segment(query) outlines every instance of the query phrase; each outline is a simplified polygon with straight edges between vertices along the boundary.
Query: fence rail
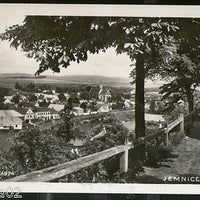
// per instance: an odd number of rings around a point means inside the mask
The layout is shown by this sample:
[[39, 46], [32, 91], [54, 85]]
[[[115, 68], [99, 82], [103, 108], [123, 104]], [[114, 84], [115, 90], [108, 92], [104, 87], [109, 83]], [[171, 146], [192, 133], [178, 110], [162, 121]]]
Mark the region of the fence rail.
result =
[[71, 173], [75, 172], [84, 168], [92, 165], [96, 163], [112, 157], [116, 155], [121, 154], [120, 159], [120, 172], [127, 172], [128, 168], [128, 150], [129, 150], [136, 147], [146, 143], [160, 136], [165, 136], [165, 143], [167, 147], [168, 145], [168, 140], [169, 134], [173, 129], [179, 125], [180, 125], [180, 132], [181, 130], [184, 134], [184, 116], [182, 115], [178, 119], [169, 124], [166, 129], [162, 129], [159, 131], [155, 133], [147, 135], [148, 136], [138, 138], [131, 142], [126, 141], [124, 145], [122, 145], [110, 148], [103, 151], [88, 155], [77, 159], [50, 167], [40, 170], [35, 171], [22, 175], [12, 178], [6, 180], [6, 182], [22, 182], [20, 181], [26, 182], [30, 181], [31, 182], [47, 182], [59, 179]]

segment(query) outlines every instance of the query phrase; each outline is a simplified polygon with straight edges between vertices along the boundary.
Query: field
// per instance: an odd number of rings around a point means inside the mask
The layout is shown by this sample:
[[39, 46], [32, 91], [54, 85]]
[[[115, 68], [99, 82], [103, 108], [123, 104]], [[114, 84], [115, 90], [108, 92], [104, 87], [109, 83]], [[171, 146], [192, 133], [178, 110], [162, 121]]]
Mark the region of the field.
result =
[[101, 84], [99, 83], [103, 83], [104, 86], [115, 87], [126, 87], [130, 88], [131, 87], [130, 83], [130, 79], [120, 78], [115, 78], [100, 76], [79, 76], [81, 75], [73, 76], [50, 76], [34, 77], [33, 75], [27, 74], [0, 74], [0, 83], [1, 87], [8, 88], [14, 88], [16, 82], [18, 82], [20, 85], [32, 83], [38, 85], [42, 85], [46, 84], [53, 87], [60, 86], [58, 87], [63, 87], [71, 85], [91, 85], [95, 86]]

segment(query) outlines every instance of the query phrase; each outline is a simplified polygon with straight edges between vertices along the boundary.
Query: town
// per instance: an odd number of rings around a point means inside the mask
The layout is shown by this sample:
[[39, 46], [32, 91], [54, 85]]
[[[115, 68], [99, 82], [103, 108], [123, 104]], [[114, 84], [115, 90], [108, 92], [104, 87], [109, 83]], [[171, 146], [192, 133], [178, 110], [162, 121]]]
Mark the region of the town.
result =
[[[101, 83], [95, 86], [84, 86], [82, 90], [70, 91], [68, 89], [56, 87], [55, 89], [52, 89], [47, 86], [37, 86], [32, 83], [23, 86], [16, 82], [15, 87], [9, 92], [13, 94], [0, 97], [2, 98], [0, 114], [0, 130], [23, 130], [27, 126], [44, 126], [45, 123], [59, 121], [61, 117], [60, 113], [64, 108], [66, 103], [70, 101], [73, 105], [72, 112], [74, 116], [89, 116], [104, 113], [121, 112], [125, 111], [130, 112], [134, 110], [135, 104], [135, 90], [130, 88], [122, 91], [121, 87], [119, 90], [106, 87]], [[146, 101], [145, 106], [146, 114], [145, 119], [148, 121], [163, 122], [164, 120], [163, 115], [158, 115], [158, 113], [156, 118], [155, 112], [159, 110], [164, 104], [159, 93], [154, 91], [154, 92], [145, 92]], [[126, 123], [125, 124], [133, 129], [134, 123], [130, 124]], [[134, 116], [133, 114], [131, 121], [133, 120]], [[152, 110], [154, 113], [150, 113]]]

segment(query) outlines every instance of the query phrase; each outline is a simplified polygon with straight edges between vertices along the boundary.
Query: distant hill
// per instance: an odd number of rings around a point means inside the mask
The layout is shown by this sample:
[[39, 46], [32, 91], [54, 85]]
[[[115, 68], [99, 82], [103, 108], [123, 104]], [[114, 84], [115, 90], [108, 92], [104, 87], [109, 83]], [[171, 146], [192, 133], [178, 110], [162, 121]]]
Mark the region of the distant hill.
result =
[[48, 78], [51, 78], [55, 80], [59, 79], [73, 84], [77, 83], [82, 84], [86, 84], [99, 85], [101, 83], [106, 86], [119, 87], [131, 87], [130, 82], [131, 80], [127, 78], [111, 77], [100, 76], [90, 75], [71, 75], [67, 76], [48, 76]]
[[[115, 87], [121, 87], [132, 88], [134, 87], [130, 84], [131, 80], [130, 78], [111, 77], [91, 75], [74, 75], [54, 76], [35, 76], [30, 74], [22, 73], [3, 73], [5, 74], [0, 74], [0, 84], [4, 87], [9, 87], [9, 88], [13, 87], [16, 82], [18, 82], [21, 84], [35, 83], [36, 84], [48, 84], [52, 86], [60, 86], [64, 87], [67, 85], [89, 85], [98, 86], [101, 82], [104, 86]], [[159, 86], [163, 84], [159, 81], [147, 81], [147, 84], [145, 84], [146, 89], [155, 91], [156, 88], [158, 90]]]
[[21, 84], [27, 84], [31, 82], [35, 83], [36, 84], [48, 84], [54, 86], [63, 86], [63, 87], [70, 84], [71, 85], [80, 85], [78, 84], [85, 85], [99, 85], [101, 82], [104, 86], [117, 87], [131, 87], [130, 83], [130, 79], [114, 77], [97, 76], [91, 75], [93, 76], [85, 75], [79, 75], [59, 76], [35, 76], [30, 74], [20, 73], [3, 73], [5, 74], [0, 74], [0, 84], [5, 87], [10, 87], [8, 88], [14, 87], [14, 85], [17, 81]]
[[35, 76], [30, 74], [24, 73], [0, 73], [0, 77], [6, 78], [7, 76], [7, 78], [20, 77], [30, 77], [28, 78], [33, 77]]

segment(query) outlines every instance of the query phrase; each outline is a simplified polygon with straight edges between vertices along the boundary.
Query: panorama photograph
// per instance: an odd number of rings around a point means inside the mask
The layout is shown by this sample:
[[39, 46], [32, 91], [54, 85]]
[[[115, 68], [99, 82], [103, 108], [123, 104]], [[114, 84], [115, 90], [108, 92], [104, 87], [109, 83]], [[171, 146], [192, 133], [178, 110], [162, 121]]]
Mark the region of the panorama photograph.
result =
[[200, 18], [162, 18], [116, 17], [56, 16], [16, 15], [14, 11], [12, 15], [4, 13], [0, 18], [0, 180], [6, 182], [51, 182], [74, 183], [169, 183], [200, 184], [200, 123], [199, 119], [200, 77]]

